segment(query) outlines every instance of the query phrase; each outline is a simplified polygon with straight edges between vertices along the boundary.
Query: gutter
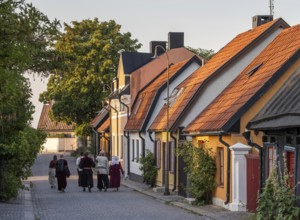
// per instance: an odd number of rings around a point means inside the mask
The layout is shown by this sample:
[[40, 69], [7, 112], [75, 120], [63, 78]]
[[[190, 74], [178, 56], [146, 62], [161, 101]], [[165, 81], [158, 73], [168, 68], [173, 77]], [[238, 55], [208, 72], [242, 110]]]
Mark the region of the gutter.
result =
[[222, 139], [222, 133], [220, 133], [219, 136], [219, 140], [222, 144], [226, 146], [227, 150], [227, 178], [226, 195], [226, 201], [224, 203], [226, 206], [229, 202], [230, 200], [230, 158], [231, 160], [230, 153], [231, 153], [230, 150], [230, 145]]
[[173, 136], [171, 131], [170, 134], [171, 137], [174, 141], [174, 149], [175, 147], [174, 152], [174, 180], [172, 192], [174, 192], [176, 190], [177, 180], [177, 154], [178, 150], [177, 145], [177, 141], [176, 137]]

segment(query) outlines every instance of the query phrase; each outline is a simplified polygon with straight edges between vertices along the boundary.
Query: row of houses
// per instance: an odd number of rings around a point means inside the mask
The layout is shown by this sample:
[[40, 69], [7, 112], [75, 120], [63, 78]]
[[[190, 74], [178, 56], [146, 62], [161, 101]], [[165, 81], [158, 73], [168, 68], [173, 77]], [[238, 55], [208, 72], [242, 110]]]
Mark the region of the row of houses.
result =
[[[217, 165], [216, 178], [217, 186], [213, 193], [213, 203], [233, 211], [255, 210], [257, 201], [257, 193], [268, 177], [277, 158], [283, 161], [283, 154], [286, 154], [288, 171], [292, 174], [291, 185], [295, 187], [295, 194], [299, 196], [300, 169], [298, 148], [300, 144], [300, 87], [300, 25], [290, 27], [281, 17], [274, 20], [272, 16], [254, 16], [252, 21], [253, 25], [251, 29], [237, 35], [208, 61], [186, 49], [184, 45], [184, 33], [169, 33], [168, 42], [160, 41], [150, 42], [150, 53], [128, 52], [121, 52], [117, 76], [111, 86], [111, 92], [99, 113], [91, 123], [93, 143], [96, 151], [105, 150], [109, 157], [118, 155], [128, 176], [131, 180], [143, 182], [142, 173], [140, 169], [140, 158], [145, 156], [146, 149], [154, 153], [158, 174], [156, 182], [157, 187], [166, 187], [182, 196], [188, 196], [187, 187], [188, 178], [184, 170], [183, 159], [176, 154], [184, 141], [189, 140], [197, 147], [204, 143], [215, 152]], [[155, 52], [159, 53], [158, 59], [152, 58]]]

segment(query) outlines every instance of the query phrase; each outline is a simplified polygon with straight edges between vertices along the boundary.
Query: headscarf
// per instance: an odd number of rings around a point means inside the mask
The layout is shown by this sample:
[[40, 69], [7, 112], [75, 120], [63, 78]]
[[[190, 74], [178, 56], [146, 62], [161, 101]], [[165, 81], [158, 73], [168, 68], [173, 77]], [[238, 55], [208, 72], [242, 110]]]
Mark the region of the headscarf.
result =
[[113, 156], [112, 158], [111, 165], [119, 164], [119, 161], [118, 156]]

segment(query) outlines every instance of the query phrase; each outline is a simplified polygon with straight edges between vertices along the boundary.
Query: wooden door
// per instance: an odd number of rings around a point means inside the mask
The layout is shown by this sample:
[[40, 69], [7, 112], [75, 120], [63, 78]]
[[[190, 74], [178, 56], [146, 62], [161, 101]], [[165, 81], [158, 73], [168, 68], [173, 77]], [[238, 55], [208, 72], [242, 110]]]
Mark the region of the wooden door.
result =
[[250, 154], [248, 155], [246, 155], [247, 161], [247, 210], [251, 212], [255, 212], [257, 207], [258, 194], [259, 190], [260, 182], [260, 176], [259, 161], [259, 157], [258, 155]]
[[294, 173], [295, 163], [294, 152], [288, 151], [286, 152], [287, 168], [288, 172], [290, 176], [290, 185], [293, 189], [294, 185]]

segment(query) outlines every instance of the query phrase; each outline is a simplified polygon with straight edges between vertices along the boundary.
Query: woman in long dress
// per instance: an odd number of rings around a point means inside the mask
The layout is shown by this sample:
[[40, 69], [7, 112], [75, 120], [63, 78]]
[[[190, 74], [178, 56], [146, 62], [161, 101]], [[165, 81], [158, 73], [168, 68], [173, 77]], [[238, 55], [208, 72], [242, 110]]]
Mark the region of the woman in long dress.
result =
[[121, 164], [120, 164], [117, 156], [113, 156], [112, 159], [109, 172], [110, 178], [110, 188], [116, 188], [112, 191], [118, 191], [118, 189], [120, 186], [121, 176], [121, 172], [124, 176], [124, 172], [122, 168]]
[[56, 166], [56, 174], [58, 186], [58, 190], [62, 192], [66, 192], [65, 191], [67, 184], [67, 175], [66, 171], [68, 168], [68, 162], [64, 159], [64, 155], [60, 155], [60, 159], [57, 161]]

